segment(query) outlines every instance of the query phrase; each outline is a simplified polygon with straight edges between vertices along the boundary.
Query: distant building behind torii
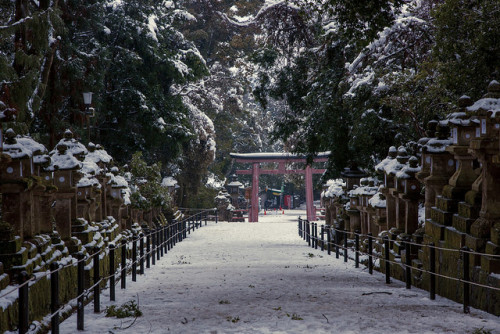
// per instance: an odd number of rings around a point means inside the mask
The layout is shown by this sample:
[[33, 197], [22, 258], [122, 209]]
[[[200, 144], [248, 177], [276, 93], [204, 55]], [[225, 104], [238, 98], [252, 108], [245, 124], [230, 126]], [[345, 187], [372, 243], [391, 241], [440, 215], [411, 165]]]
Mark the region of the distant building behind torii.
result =
[[[235, 174], [244, 175], [252, 175], [252, 184], [251, 209], [249, 212], [249, 222], [258, 222], [258, 217], [259, 207], [258, 203], [259, 175], [264, 174], [271, 174], [275, 175], [288, 174], [305, 174], [306, 188], [306, 206], [307, 218], [310, 222], [316, 220], [316, 217], [313, 200], [313, 189], [312, 174], [323, 174], [326, 169], [315, 169], [307, 164], [305, 169], [286, 169], [285, 165], [288, 163], [306, 163], [306, 156], [289, 153], [231, 153], [230, 155], [236, 162], [252, 164], [252, 170], [237, 170]], [[331, 152], [323, 152], [314, 157], [313, 162], [326, 162]], [[265, 170], [260, 168], [260, 163], [278, 163], [278, 169], [272, 170]]]

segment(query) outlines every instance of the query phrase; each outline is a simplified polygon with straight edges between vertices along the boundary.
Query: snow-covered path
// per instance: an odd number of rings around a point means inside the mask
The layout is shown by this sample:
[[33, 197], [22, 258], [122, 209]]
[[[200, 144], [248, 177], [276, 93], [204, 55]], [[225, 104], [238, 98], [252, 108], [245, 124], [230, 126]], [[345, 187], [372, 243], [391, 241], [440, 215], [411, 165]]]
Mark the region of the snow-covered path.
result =
[[[94, 315], [92, 303], [85, 308], [85, 332], [96, 333], [348, 333], [470, 333], [483, 327], [495, 333], [500, 333], [500, 318], [474, 309], [467, 315], [463, 314], [461, 305], [439, 297], [434, 301], [429, 300], [427, 292], [413, 288], [409, 290], [398, 280], [386, 286], [384, 276], [376, 271], [372, 276], [363, 268], [355, 269], [352, 261], [346, 263], [319, 250], [310, 249], [297, 233], [297, 214], [305, 214], [297, 211], [286, 214], [262, 216], [259, 223], [212, 223], [196, 231], [175, 247], [143, 276], [138, 276], [137, 282], [131, 282], [129, 276], [126, 290], [117, 289], [116, 304], [121, 305], [130, 300], [136, 300], [144, 314], [135, 320], [130, 318], [122, 319], [106, 318], [104, 312]], [[76, 333], [76, 315], [62, 322], [61, 333]], [[108, 290], [104, 290], [102, 310], [109, 304]]]

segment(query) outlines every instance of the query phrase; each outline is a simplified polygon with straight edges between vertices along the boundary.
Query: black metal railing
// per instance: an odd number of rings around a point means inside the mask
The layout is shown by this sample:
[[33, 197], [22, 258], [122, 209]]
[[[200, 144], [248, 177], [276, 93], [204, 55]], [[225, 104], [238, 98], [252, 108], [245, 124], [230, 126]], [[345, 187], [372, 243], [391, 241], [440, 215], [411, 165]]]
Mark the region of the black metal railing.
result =
[[[358, 231], [351, 232], [328, 225], [321, 226], [321, 235], [318, 235], [317, 223], [299, 218], [298, 223], [299, 236], [305, 240], [310, 247], [317, 249], [317, 243], [321, 242], [321, 250], [327, 249], [329, 255], [334, 246], [337, 259], [341, 249], [344, 253], [344, 262], [348, 261], [348, 251], [354, 254], [355, 267], [359, 269], [360, 255], [367, 257], [367, 266], [370, 274], [373, 274], [373, 268], [377, 261], [385, 266], [385, 276], [387, 285], [391, 282], [391, 264], [404, 267], [404, 278], [407, 289], [411, 289], [412, 277], [412, 271], [429, 274], [429, 292], [431, 301], [435, 299], [437, 279], [449, 279], [463, 284], [463, 312], [468, 314], [470, 307], [471, 286], [500, 291], [500, 287], [478, 283], [471, 280], [470, 275], [470, 256], [495, 258], [500, 259], [500, 255], [486, 254], [473, 251], [466, 247], [458, 249], [438, 247], [432, 243], [426, 244], [417, 243], [407, 240], [390, 240], [387, 236], [381, 237], [374, 237], [371, 233], [363, 234]], [[459, 252], [462, 265], [461, 277], [454, 277], [436, 273], [436, 250], [448, 252]], [[420, 267], [412, 266], [411, 247], [428, 248], [429, 271]], [[405, 252], [405, 262], [390, 260], [390, 251], [395, 243], [399, 243]], [[373, 242], [375, 242], [383, 248], [384, 258], [381, 253], [374, 252]], [[366, 240], [365, 250], [360, 249], [360, 240]], [[348, 240], [354, 241], [352, 247], [348, 246]]]
[[[101, 286], [106, 282], [110, 290], [109, 297], [111, 301], [115, 300], [116, 293], [115, 288], [118, 279], [120, 280], [122, 289], [126, 289], [127, 275], [131, 274], [131, 281], [137, 281], [138, 277], [144, 274], [144, 267], [148, 268], [165, 255], [179, 242], [183, 240], [193, 231], [207, 224], [208, 219], [212, 219], [217, 223], [217, 210], [213, 209], [199, 210], [191, 215], [185, 216], [180, 220], [175, 220], [169, 224], [157, 226], [144, 233], [135, 235], [129, 240], [122, 236], [114, 240], [120, 242], [120, 246], [110, 242], [105, 248], [95, 248], [92, 254], [76, 253], [76, 259], [65, 265], [55, 262], [51, 263], [49, 271], [30, 277], [24, 270], [20, 275], [19, 285], [1, 294], [1, 298], [18, 292], [18, 331], [23, 334], [28, 332], [30, 328], [29, 309], [29, 285], [50, 275], [50, 324], [46, 324], [54, 334], [59, 333], [61, 314], [72, 301], [76, 300], [77, 323], [76, 330], [84, 330], [84, 309], [86, 302], [90, 300], [88, 296], [92, 295], [94, 304], [94, 312], [100, 312], [100, 304]], [[59, 274], [64, 268], [77, 266], [77, 297], [65, 304], [60, 304], [59, 287]], [[85, 288], [85, 266], [91, 263], [94, 270], [92, 278], [92, 286]], [[105, 256], [109, 256], [109, 267], [106, 273], [100, 273], [100, 265]], [[116, 248], [121, 247], [120, 265], [117, 267], [115, 262]]]

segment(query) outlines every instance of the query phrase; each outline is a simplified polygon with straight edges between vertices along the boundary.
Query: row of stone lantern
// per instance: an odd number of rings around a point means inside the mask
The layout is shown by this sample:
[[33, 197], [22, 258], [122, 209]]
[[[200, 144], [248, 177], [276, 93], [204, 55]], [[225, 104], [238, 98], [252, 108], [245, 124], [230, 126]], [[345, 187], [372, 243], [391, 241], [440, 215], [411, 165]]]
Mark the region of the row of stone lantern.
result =
[[[130, 215], [130, 191], [127, 180], [120, 175], [117, 167], [112, 167], [112, 157], [99, 145], [89, 144], [87, 148], [73, 137], [68, 129], [53, 151], [49, 152], [46, 148], [29, 137], [16, 135], [14, 131], [10, 129], [5, 132], [4, 150], [0, 160], [0, 190], [2, 197], [2, 221], [0, 225], [1, 237], [0, 260], [8, 272], [27, 270], [30, 274], [40, 263], [27, 260], [30, 246], [22, 247], [25, 240], [36, 243], [39, 234], [51, 235], [53, 245], [62, 245], [61, 251], [67, 246], [70, 252], [79, 251], [82, 245], [99, 243], [103, 240], [96, 240], [95, 227], [89, 228], [89, 222], [101, 222], [111, 219], [113, 223], [104, 225], [115, 234], [132, 226]], [[153, 219], [146, 219], [145, 223], [151, 225]], [[102, 236], [108, 232], [101, 231]]]
[[[472, 257], [473, 274], [484, 284], [500, 286], [500, 279], [493, 275], [500, 273], [500, 155], [500, 84], [494, 80], [488, 87], [488, 93], [475, 103], [467, 96], [460, 97], [457, 109], [444, 120], [429, 122], [425, 137], [418, 141], [420, 159], [409, 156], [405, 148], [390, 147], [387, 157], [376, 166], [376, 172], [383, 181], [379, 189], [365, 180], [359, 185], [360, 173], [344, 172], [343, 191], [339, 191], [339, 182], [335, 182], [323, 193], [330, 199], [325, 201], [331, 212], [327, 217], [327, 224], [344, 225], [352, 230], [358, 227], [364, 233], [382, 232], [393, 240], [391, 254], [395, 256], [401, 256], [400, 241], [409, 240], [422, 245], [434, 244], [443, 248], [436, 251], [437, 270], [440, 274], [455, 277], [460, 276], [458, 263], [462, 261], [459, 252], [449, 252], [446, 248], [457, 249], [466, 246], [477, 254]], [[412, 257], [414, 264], [429, 270], [429, 247], [411, 247], [411, 254], [404, 254]], [[437, 288], [439, 293], [452, 299], [457, 299], [457, 284], [441, 280]], [[425, 207], [425, 216], [419, 221], [419, 204]], [[488, 304], [479, 298], [474, 302], [483, 309]], [[375, 214], [377, 207], [385, 210], [385, 217], [381, 214]], [[497, 294], [488, 291], [488, 297], [500, 298]], [[425, 227], [420, 229], [423, 218]], [[328, 196], [328, 192], [336, 194]], [[484, 292], [476, 292], [478, 296]]]

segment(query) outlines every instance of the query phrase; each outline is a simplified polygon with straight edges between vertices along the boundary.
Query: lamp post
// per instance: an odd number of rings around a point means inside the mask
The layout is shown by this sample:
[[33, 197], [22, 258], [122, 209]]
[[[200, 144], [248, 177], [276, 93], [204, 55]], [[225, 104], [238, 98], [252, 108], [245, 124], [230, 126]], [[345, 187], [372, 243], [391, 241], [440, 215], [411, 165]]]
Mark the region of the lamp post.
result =
[[94, 109], [90, 107], [90, 106], [92, 102], [92, 97], [93, 93], [91, 92], [83, 92], [83, 96], [85, 107], [85, 113], [88, 126], [88, 141], [90, 144], [90, 117], [93, 117], [94, 115]]

